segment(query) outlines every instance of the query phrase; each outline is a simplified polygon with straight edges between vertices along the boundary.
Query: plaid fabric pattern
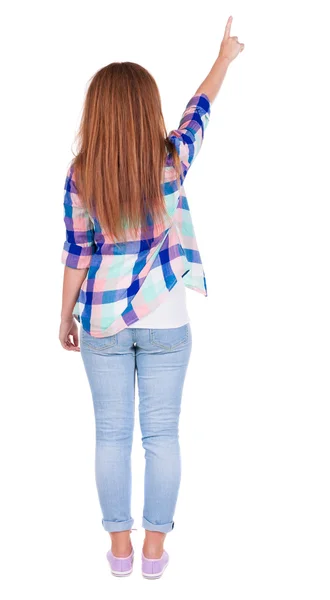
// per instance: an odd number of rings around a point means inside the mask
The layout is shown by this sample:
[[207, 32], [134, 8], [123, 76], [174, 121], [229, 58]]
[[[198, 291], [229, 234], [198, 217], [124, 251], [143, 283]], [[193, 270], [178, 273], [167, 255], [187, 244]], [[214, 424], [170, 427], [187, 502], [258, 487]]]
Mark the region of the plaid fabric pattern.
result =
[[169, 139], [173, 141], [180, 157], [181, 167], [180, 186], [177, 181], [171, 152], [167, 154], [162, 185], [167, 207], [166, 228], [151, 223], [143, 239], [129, 234], [128, 242], [116, 243], [103, 233], [96, 216], [88, 213], [83, 207], [75, 185], [73, 165], [67, 172], [64, 189], [64, 218], [66, 237], [62, 251], [61, 262], [70, 268], [88, 269], [72, 313], [81, 326], [94, 337], [103, 337], [117, 333], [152, 311], [165, 300], [180, 276], [186, 286], [207, 296], [207, 288], [205, 275], [183, 184], [188, 171], [201, 147], [210, 116], [210, 102], [207, 94], [197, 94], [190, 99], [182, 115], [178, 129], [169, 132]]

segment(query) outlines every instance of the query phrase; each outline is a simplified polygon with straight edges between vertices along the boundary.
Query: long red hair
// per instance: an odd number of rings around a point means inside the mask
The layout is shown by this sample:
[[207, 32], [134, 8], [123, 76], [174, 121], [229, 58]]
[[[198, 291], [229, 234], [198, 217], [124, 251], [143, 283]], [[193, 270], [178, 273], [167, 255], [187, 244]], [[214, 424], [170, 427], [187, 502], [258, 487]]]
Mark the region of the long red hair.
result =
[[78, 145], [78, 151], [71, 163], [74, 167], [74, 175], [76, 187], [82, 202], [90, 214], [96, 216], [104, 232], [117, 241], [126, 240], [126, 229], [134, 230], [135, 235], [149, 225], [151, 216], [153, 224], [163, 223], [166, 212], [164, 197], [161, 186], [167, 152], [172, 152], [177, 178], [180, 178], [180, 161], [174, 146], [168, 138], [162, 112], [160, 94], [154, 78], [144, 67], [132, 62], [114, 62], [97, 71], [91, 79], [86, 94], [80, 126], [76, 138]]

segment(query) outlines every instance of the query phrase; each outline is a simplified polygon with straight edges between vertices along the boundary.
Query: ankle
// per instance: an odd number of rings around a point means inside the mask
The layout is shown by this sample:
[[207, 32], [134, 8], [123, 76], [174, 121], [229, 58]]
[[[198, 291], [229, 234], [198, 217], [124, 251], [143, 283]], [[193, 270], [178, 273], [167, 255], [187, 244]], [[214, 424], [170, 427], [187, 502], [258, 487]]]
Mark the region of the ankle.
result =
[[150, 531], [146, 529], [145, 536], [143, 547], [143, 553], [146, 558], [153, 559], [157, 559], [161, 558], [164, 549], [163, 548], [164, 542], [166, 537], [166, 533]]
[[163, 545], [151, 546], [145, 543], [144, 543], [142, 551], [145, 558], [152, 559], [160, 559], [163, 553]]
[[124, 558], [128, 557], [131, 553], [133, 549], [131, 541], [130, 536], [127, 532], [110, 532], [111, 546], [111, 551], [113, 555], [119, 558]]
[[113, 542], [111, 546], [111, 551], [114, 556], [118, 558], [127, 558], [131, 553], [133, 549], [131, 542], [124, 546], [118, 544]]

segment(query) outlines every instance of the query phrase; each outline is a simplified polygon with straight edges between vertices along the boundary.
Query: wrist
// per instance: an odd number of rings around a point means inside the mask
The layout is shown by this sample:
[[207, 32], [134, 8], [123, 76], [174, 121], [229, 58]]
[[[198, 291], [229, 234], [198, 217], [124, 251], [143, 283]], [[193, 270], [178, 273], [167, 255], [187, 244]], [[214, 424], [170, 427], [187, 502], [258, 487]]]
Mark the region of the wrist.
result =
[[220, 52], [217, 58], [217, 62], [221, 64], [224, 68], [227, 68], [229, 65], [231, 61], [228, 57], [222, 54]]
[[72, 320], [74, 315], [70, 314], [61, 313], [60, 317], [62, 322], [67, 322]]

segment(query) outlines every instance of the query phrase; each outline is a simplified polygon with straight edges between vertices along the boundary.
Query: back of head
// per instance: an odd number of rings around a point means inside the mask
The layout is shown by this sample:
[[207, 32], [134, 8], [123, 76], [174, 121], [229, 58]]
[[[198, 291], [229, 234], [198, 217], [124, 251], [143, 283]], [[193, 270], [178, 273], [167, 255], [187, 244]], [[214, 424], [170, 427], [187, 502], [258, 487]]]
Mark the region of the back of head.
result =
[[166, 157], [168, 150], [173, 152], [174, 164], [179, 176], [179, 163], [175, 150], [167, 139], [159, 91], [155, 80], [145, 68], [133, 62], [114, 62], [102, 68], [91, 78], [86, 94], [81, 121], [78, 133], [78, 152], [72, 162], [75, 182], [82, 201], [90, 214], [96, 216], [104, 232], [114, 240], [121, 241], [126, 239], [127, 230], [134, 231], [134, 235], [152, 224], [163, 222], [166, 211], [161, 186]]

